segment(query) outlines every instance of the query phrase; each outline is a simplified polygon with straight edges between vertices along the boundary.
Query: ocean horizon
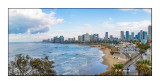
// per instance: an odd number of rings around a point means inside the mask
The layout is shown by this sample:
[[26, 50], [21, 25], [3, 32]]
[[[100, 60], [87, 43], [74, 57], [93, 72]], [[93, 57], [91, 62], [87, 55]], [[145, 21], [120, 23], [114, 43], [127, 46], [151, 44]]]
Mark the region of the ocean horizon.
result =
[[14, 59], [14, 58], [17, 54], [28, 55], [31, 57], [35, 58], [39, 58], [47, 56], [49, 56], [49, 60], [52, 60], [56, 63], [52, 64], [55, 66], [54, 70], [55, 70], [57, 74], [55, 75], [96, 75], [108, 71], [105, 69], [109, 66], [102, 64], [103, 58], [102, 60], [102, 56], [104, 56], [104, 53], [96, 47], [84, 46], [82, 46], [74, 44], [58, 44], [52, 43], [34, 42], [9, 42], [9, 61], [15, 60]]

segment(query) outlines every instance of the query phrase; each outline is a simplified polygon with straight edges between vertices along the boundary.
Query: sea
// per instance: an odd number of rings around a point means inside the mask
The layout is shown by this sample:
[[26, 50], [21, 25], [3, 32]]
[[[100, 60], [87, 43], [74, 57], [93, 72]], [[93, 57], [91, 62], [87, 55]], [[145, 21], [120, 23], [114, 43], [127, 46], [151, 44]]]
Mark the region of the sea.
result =
[[56, 71], [56, 75], [89, 75], [96, 75], [101, 73], [106, 72], [107, 65], [102, 64], [103, 58], [102, 60], [102, 56], [104, 56], [103, 52], [96, 47], [84, 46], [77, 45], [73, 44], [58, 44], [52, 43], [34, 42], [9, 42], [9, 53], [8, 60], [9, 62], [14, 60], [14, 59], [17, 54], [28, 55], [31, 57], [35, 58], [39, 58], [47, 56], [49, 56], [49, 60], [52, 60], [56, 63], [52, 64], [55, 66], [54, 69]]

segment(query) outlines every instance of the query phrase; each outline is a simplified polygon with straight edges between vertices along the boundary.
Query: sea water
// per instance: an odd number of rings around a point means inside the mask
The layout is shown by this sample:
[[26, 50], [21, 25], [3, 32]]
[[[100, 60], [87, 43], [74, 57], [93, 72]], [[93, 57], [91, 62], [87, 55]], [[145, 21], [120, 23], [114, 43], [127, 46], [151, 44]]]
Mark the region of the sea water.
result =
[[58, 44], [50, 43], [32, 42], [9, 42], [9, 61], [15, 60], [14, 59], [14, 58], [17, 54], [28, 55], [31, 57], [35, 58], [39, 58], [47, 56], [49, 56], [49, 60], [52, 60], [56, 63], [52, 64], [55, 66], [54, 70], [55, 70], [57, 75], [96, 75], [102, 73], [106, 71], [107, 66], [100, 63], [103, 61], [102, 56], [104, 56], [103, 52], [98, 49], [99, 48], [87, 46], [83, 46], [72, 44]]

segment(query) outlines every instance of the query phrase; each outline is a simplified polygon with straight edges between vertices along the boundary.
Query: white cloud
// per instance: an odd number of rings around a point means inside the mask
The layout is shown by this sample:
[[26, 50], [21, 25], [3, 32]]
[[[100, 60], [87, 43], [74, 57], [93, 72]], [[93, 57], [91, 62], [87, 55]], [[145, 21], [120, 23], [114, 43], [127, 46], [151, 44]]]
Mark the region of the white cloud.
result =
[[115, 24], [110, 24], [112, 23], [105, 22], [102, 24], [100, 25], [106, 29], [104, 30], [109, 32], [109, 35], [113, 35], [117, 37], [121, 36], [120, 35], [120, 31], [126, 31], [135, 32], [136, 35], [140, 30], [142, 30], [147, 31], [148, 27], [148, 25], [151, 25], [151, 21], [145, 20], [144, 21], [134, 22], [119, 22]]
[[108, 31], [109, 35], [113, 35], [115, 37], [120, 37], [120, 31], [124, 31], [124, 32], [126, 31], [135, 32], [135, 34], [141, 30], [147, 31], [148, 29], [148, 25], [152, 24], [151, 23], [151, 21], [145, 20], [144, 21], [126, 22], [119, 22], [112, 24], [114, 23], [107, 22], [103, 22], [102, 24], [94, 26], [90, 24], [85, 24], [81, 26], [74, 27], [74, 29], [70, 30], [63, 30], [59, 28], [55, 28], [54, 31], [51, 31], [43, 33], [32, 34], [28, 33], [20, 34], [9, 34], [9, 41], [16, 42], [18, 41], [23, 42], [29, 42], [38, 41], [42, 41], [42, 39], [54, 38], [52, 37], [57, 36], [63, 35], [65, 38], [66, 39], [76, 37], [74, 38], [78, 39], [78, 35], [81, 35], [87, 33], [92, 34], [96, 33], [99, 34], [100, 38], [103, 38], [105, 34], [106, 31], [107, 33]]
[[151, 9], [143, 9], [143, 11], [148, 12], [146, 13], [151, 13]]
[[9, 9], [9, 34], [27, 33], [33, 33], [31, 34], [41, 33], [48, 32], [52, 25], [57, 24], [63, 22], [63, 19], [62, 18], [58, 18], [58, 20], [55, 16], [54, 18], [55, 13], [53, 12], [48, 13], [50, 14], [43, 13], [41, 9]]
[[112, 20], [112, 18], [109, 18], [107, 19]]
[[138, 9], [128, 8], [122, 8], [124, 9], [119, 9], [123, 11], [128, 11], [133, 10], [134, 11], [138, 11]]

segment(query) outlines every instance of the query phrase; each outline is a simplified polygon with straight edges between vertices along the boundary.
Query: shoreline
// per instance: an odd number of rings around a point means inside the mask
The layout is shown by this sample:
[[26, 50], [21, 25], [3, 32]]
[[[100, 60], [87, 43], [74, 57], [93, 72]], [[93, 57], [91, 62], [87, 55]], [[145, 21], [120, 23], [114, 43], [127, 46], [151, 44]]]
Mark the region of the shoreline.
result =
[[87, 46], [100, 48], [98, 49], [101, 50], [103, 52], [104, 56], [102, 56], [103, 61], [100, 63], [108, 66], [106, 69], [106, 71], [112, 70], [111, 69], [114, 64], [116, 64], [120, 62], [118, 59], [113, 58], [111, 54], [110, 55], [111, 49], [107, 48], [104, 48], [100, 45], [94, 45], [82, 44], [78, 44], [76, 45]]

